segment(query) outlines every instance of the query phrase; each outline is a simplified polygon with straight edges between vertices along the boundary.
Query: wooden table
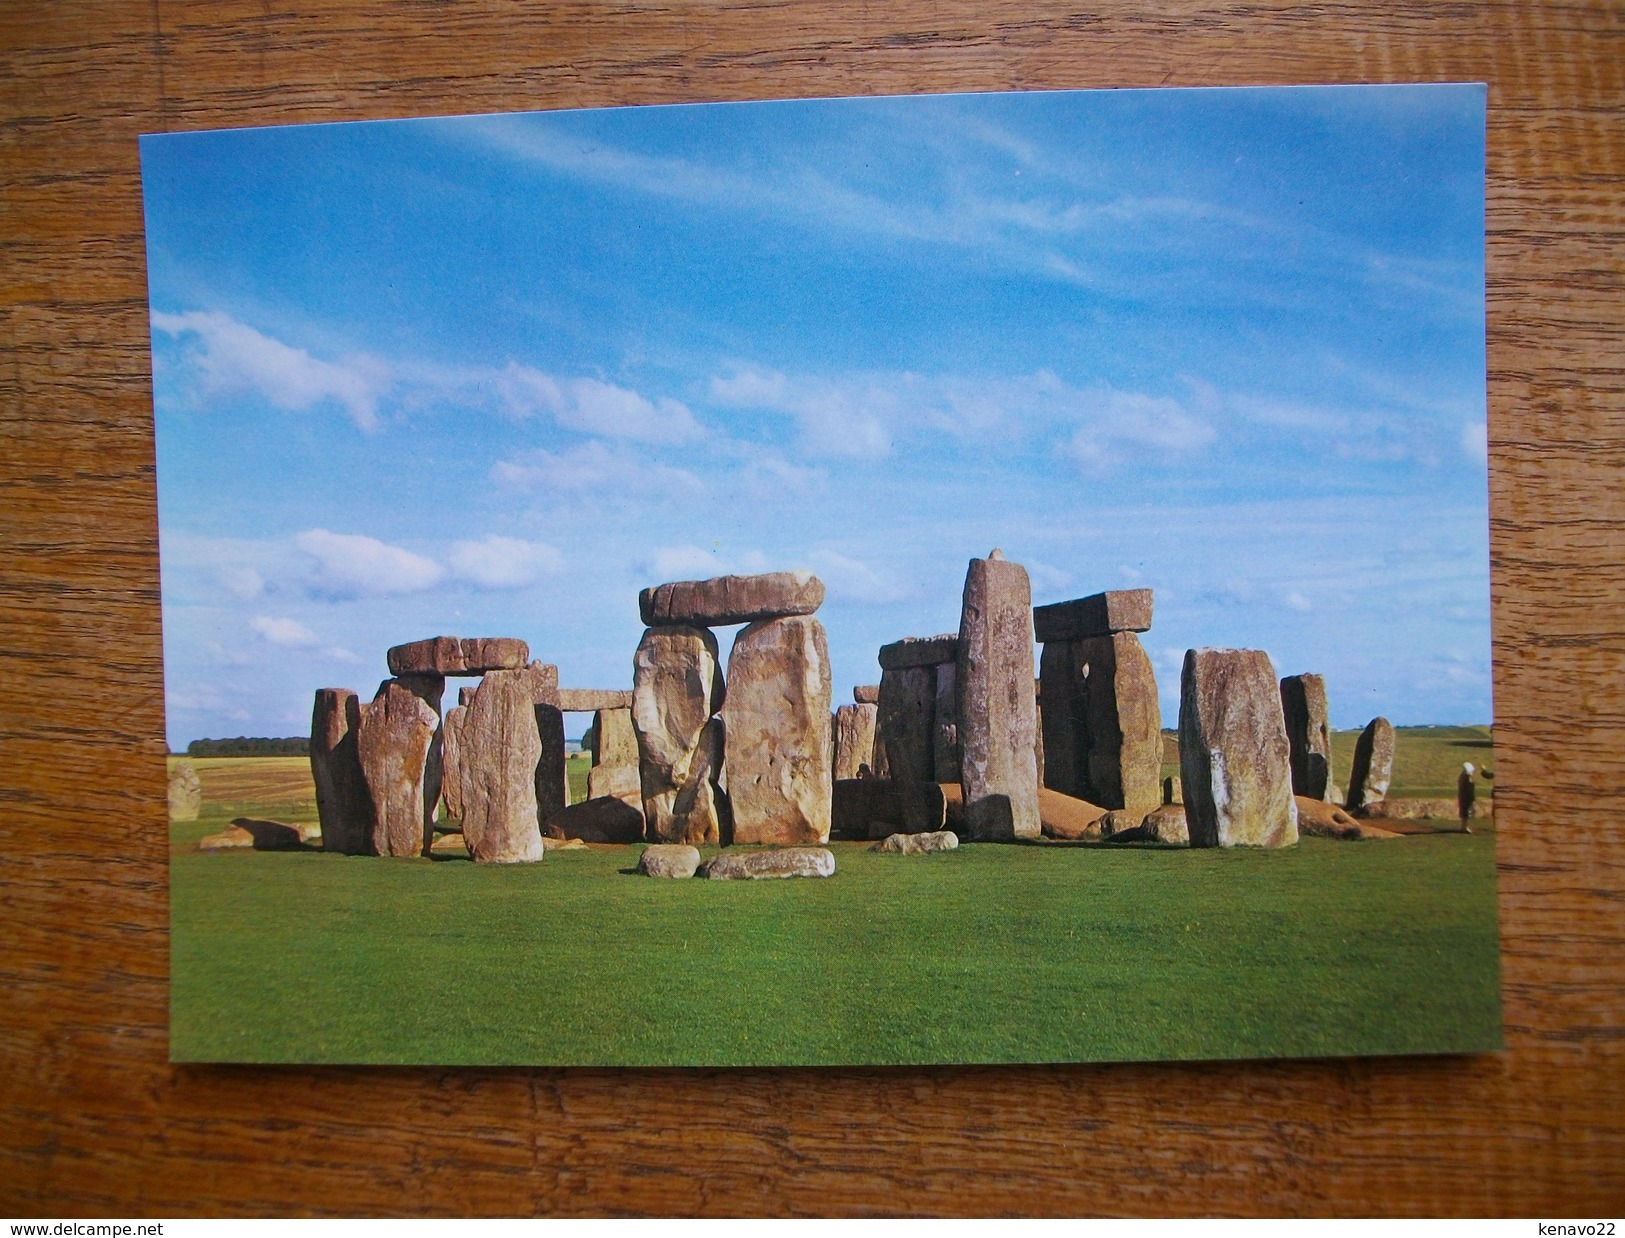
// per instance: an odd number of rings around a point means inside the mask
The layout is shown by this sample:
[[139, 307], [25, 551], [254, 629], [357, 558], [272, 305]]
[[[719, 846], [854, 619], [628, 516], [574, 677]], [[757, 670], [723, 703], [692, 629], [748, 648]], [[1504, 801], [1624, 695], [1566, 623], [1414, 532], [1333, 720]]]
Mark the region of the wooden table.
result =
[[[1331, 5], [931, 3], [583, 4], [307, 5], [107, 3], [97, 9], [11, 2], [0, 13], [0, 341], [0, 798], [0, 1211], [15, 1216], [264, 1212], [585, 1213], [1473, 1213], [1584, 1217], [1625, 1207], [1625, 529], [1625, 223], [1625, 11], [1617, 4]], [[1497, 779], [1507, 1053], [1473, 1058], [1035, 1068], [737, 1071], [200, 1068], [167, 1065], [164, 755], [150, 383], [136, 134], [169, 129], [605, 104], [1011, 88], [1487, 79], [1489, 86], [1489, 344]]]

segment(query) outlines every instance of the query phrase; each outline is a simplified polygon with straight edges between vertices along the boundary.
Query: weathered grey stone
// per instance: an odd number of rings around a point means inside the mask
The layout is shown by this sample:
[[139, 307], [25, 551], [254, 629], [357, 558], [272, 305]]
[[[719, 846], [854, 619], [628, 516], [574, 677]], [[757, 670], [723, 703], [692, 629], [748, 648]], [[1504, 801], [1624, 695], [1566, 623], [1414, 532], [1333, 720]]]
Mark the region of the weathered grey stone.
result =
[[1261, 651], [1202, 648], [1187, 651], [1182, 673], [1179, 739], [1183, 798], [1192, 847], [1252, 845], [1279, 848], [1297, 843], [1297, 807], [1292, 797], [1289, 754], [1278, 684], [1268, 655]]
[[877, 709], [875, 753], [877, 774], [899, 781], [924, 781], [933, 779], [934, 719], [936, 692], [936, 675], [933, 666], [883, 670]]
[[538, 704], [546, 704], [559, 707], [558, 669], [556, 665], [531, 660], [523, 669], [534, 702]]
[[952, 831], [943, 830], [926, 833], [895, 833], [876, 843], [870, 850], [883, 853], [910, 855], [937, 853], [956, 849], [960, 842]]
[[458, 694], [458, 703], [459, 707], [466, 707], [471, 703], [477, 686], [465, 685], [459, 687]]
[[536, 703], [531, 707], [540, 747], [536, 762], [533, 767], [533, 783], [538, 826], [545, 824], [553, 814], [565, 807], [569, 800], [567, 769], [568, 756], [562, 711], [552, 704]]
[[641, 781], [637, 764], [627, 765], [602, 765], [591, 767], [588, 776], [588, 797], [592, 799], [611, 797], [622, 800], [642, 812]]
[[673, 626], [646, 629], [635, 656], [632, 720], [637, 739], [642, 790], [648, 837], [653, 841], [719, 844], [725, 807], [715, 782], [721, 767], [721, 726], [709, 727], [710, 720], [725, 698], [714, 635], [704, 628]]
[[529, 658], [527, 642], [514, 638], [481, 638], [463, 639], [442, 636], [400, 645], [388, 649], [387, 660], [391, 675], [398, 676], [429, 673], [441, 675], [472, 675], [492, 670], [524, 668]]
[[854, 702], [858, 704], [878, 704], [879, 698], [879, 685], [860, 685], [853, 688], [853, 694]]
[[1045, 837], [1061, 840], [1097, 839], [1103, 835], [1102, 823], [1109, 813], [1106, 808], [1049, 788], [1040, 788], [1038, 795], [1042, 833]]
[[1152, 626], [1153, 595], [1150, 589], [1106, 591], [1087, 597], [1035, 608], [1033, 617], [1036, 639], [1040, 642], [1069, 641], [1109, 635], [1119, 632], [1142, 632]]
[[1038, 742], [1030, 586], [1025, 569], [995, 551], [986, 559], [971, 559], [964, 589], [957, 674], [960, 707], [958, 720], [966, 826], [972, 840], [1039, 837], [1041, 830], [1035, 748]]
[[196, 845], [199, 850], [206, 851], [241, 849], [251, 849], [254, 844], [254, 836], [240, 826], [230, 825], [225, 830], [201, 838]]
[[728, 662], [728, 694], [722, 714], [726, 737], [724, 764], [735, 844], [793, 845], [827, 841], [830, 830], [831, 778], [827, 737], [832, 674], [824, 628], [814, 616], [794, 617], [754, 621], [736, 636]]
[[[476, 861], [491, 863], [529, 863], [543, 859], [537, 796], [542, 787], [541, 765], [545, 747], [538, 725], [539, 712], [553, 707], [535, 705], [532, 679], [526, 668], [486, 672], [473, 698], [454, 725], [464, 840], [470, 854]], [[562, 722], [557, 743], [562, 750]]]
[[554, 812], [547, 822], [547, 834], [553, 837], [578, 838], [586, 842], [613, 844], [629, 844], [644, 841], [645, 823], [641, 810], [616, 797], [594, 797]]
[[430, 706], [437, 716], [441, 715], [445, 683], [444, 676], [432, 673], [410, 673], [398, 676], [392, 681], [411, 692]]
[[878, 659], [882, 670], [900, 670], [935, 667], [944, 663], [956, 661], [958, 656], [958, 634], [950, 633], [927, 638], [907, 638], [879, 647]]
[[857, 778], [861, 767], [872, 763], [878, 710], [876, 705], [840, 705], [835, 711], [833, 776], [836, 780]]
[[1347, 841], [1354, 841], [1401, 837], [1398, 833], [1359, 821], [1342, 809], [1333, 804], [1307, 796], [1296, 797], [1300, 835], [1324, 837]]
[[702, 875], [710, 879], [763, 879], [805, 877], [831, 877], [835, 871], [835, 856], [827, 848], [802, 846], [747, 852], [726, 852], [712, 858], [701, 869]]
[[587, 843], [579, 838], [556, 838], [543, 834], [542, 841], [544, 853], [550, 853], [556, 851], [575, 851], [587, 849]]
[[637, 871], [645, 876], [672, 879], [692, 878], [700, 865], [700, 852], [693, 846], [677, 844], [654, 844], [645, 849], [639, 860]]
[[871, 823], [885, 822], [890, 833], [903, 827], [902, 809], [897, 786], [890, 779], [838, 779], [832, 785], [831, 837], [850, 840], [864, 840], [871, 836]]
[[1329, 802], [1331, 756], [1329, 714], [1324, 678], [1316, 673], [1284, 677], [1280, 682], [1280, 692], [1290, 751], [1290, 764], [1294, 795]]
[[202, 802], [202, 784], [194, 766], [189, 761], [180, 761], [169, 771], [167, 790], [169, 817], [171, 821], [187, 821], [196, 820], [200, 814]]
[[1145, 817], [1142, 826], [1148, 840], [1170, 845], [1189, 846], [1188, 824], [1184, 808], [1178, 804], [1169, 804], [1156, 809]]
[[958, 729], [957, 662], [946, 662], [935, 667], [935, 693], [932, 722], [932, 777], [938, 782], [958, 782], [961, 775], [961, 751]]
[[626, 690], [571, 689], [559, 688], [557, 705], [566, 712], [597, 712], [613, 710], [630, 710], [632, 703], [632, 691]]
[[1395, 746], [1394, 729], [1386, 718], [1377, 717], [1370, 722], [1356, 742], [1346, 806], [1350, 812], [1355, 812], [1386, 798], [1392, 775]]
[[942, 830], [947, 822], [947, 800], [941, 784], [934, 782], [896, 782], [899, 805], [903, 819], [903, 833], [928, 833]]
[[425, 853], [431, 840], [433, 819], [440, 789], [439, 717], [421, 696], [397, 680], [386, 680], [374, 700], [360, 708], [357, 750], [372, 809], [369, 853], [384, 856], [416, 856]]
[[1171, 775], [1163, 779], [1163, 805], [1182, 805], [1183, 801], [1180, 777], [1176, 775]]
[[[1458, 819], [1459, 803], [1457, 799], [1443, 798], [1414, 798], [1387, 797], [1351, 811], [1363, 819], [1392, 820], [1438, 819], [1443, 820]], [[1472, 818], [1493, 816], [1492, 803], [1476, 799], [1472, 807]]]
[[266, 851], [300, 850], [304, 844], [304, 834], [298, 825], [271, 819], [237, 817], [231, 823], [231, 829], [239, 829], [250, 835], [252, 849]]
[[1161, 718], [1153, 668], [1136, 635], [1126, 632], [1072, 641], [1052, 641], [1044, 644], [1041, 660], [1045, 784], [1056, 790], [1123, 811], [1137, 821], [1163, 801], [1160, 777], [1162, 754]]
[[596, 712], [592, 730], [591, 750], [593, 766], [637, 766], [639, 759], [637, 738], [632, 719], [632, 708], [628, 706], [604, 708]]
[[757, 575], [725, 576], [703, 581], [674, 582], [644, 589], [638, 597], [643, 622], [650, 627], [677, 625], [725, 626], [787, 616], [810, 615], [822, 604], [825, 592], [823, 582], [808, 572], [782, 572]]
[[462, 726], [468, 715], [469, 705], [463, 704], [448, 710], [442, 721], [441, 747], [442, 769], [442, 790], [441, 799], [448, 817], [460, 822], [464, 815], [462, 792]]

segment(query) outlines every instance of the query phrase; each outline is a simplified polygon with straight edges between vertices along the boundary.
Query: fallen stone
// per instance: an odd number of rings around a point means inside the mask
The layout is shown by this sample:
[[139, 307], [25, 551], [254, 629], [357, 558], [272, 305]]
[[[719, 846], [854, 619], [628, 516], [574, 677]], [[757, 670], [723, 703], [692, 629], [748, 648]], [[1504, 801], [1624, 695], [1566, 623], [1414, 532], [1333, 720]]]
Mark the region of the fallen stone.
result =
[[835, 712], [833, 777], [837, 780], [857, 778], [861, 767], [873, 763], [878, 707], [871, 704], [840, 705]]
[[888, 779], [836, 779], [832, 786], [831, 837], [850, 840], [869, 839], [871, 823], [886, 822], [890, 833], [901, 828], [903, 823], [902, 809], [896, 784]]
[[1316, 673], [1285, 677], [1279, 682], [1284, 721], [1290, 749], [1290, 764], [1294, 796], [1329, 803], [1331, 750], [1328, 701], [1323, 676]]
[[1401, 837], [1398, 833], [1367, 824], [1358, 820], [1336, 805], [1307, 796], [1296, 796], [1299, 834], [1349, 841]]
[[361, 772], [361, 753], [355, 743], [361, 727], [361, 700], [347, 687], [318, 687], [310, 717], [310, 778], [315, 784], [315, 810], [322, 821], [322, 847], [348, 855], [372, 855], [372, 800]]
[[[958, 730], [957, 663], [948, 661], [935, 667], [935, 696], [932, 721], [932, 777], [939, 782], [959, 782], [962, 770], [961, 752]], [[1038, 757], [1042, 759], [1042, 742], [1038, 747]]]
[[639, 596], [640, 613], [646, 626], [657, 627], [674, 625], [723, 626], [815, 613], [824, 600], [825, 587], [817, 577], [805, 572], [782, 572], [757, 575], [725, 576], [708, 580], [669, 583], [642, 590]]
[[861, 685], [853, 687], [853, 694], [854, 702], [858, 704], [877, 704], [879, 699], [879, 685]]
[[[541, 763], [546, 747], [537, 723], [540, 712], [553, 707], [535, 705], [532, 678], [526, 668], [486, 672], [469, 707], [454, 712], [462, 715], [455, 727], [461, 818], [466, 848], [475, 861], [485, 863], [533, 863], [542, 859], [538, 794], [542, 788]], [[562, 751], [562, 721], [557, 740]]]
[[634, 765], [601, 765], [590, 768], [588, 778], [588, 799], [595, 799], [609, 797], [619, 799], [635, 808], [642, 815], [641, 782], [638, 767]]
[[928, 668], [958, 660], [958, 634], [950, 633], [927, 638], [907, 638], [879, 647], [878, 659], [882, 670], [903, 670], [915, 668]]
[[638, 861], [637, 872], [650, 877], [676, 879], [692, 878], [695, 874], [701, 861], [700, 852], [693, 846], [674, 844], [655, 844], [646, 848]]
[[937, 853], [956, 849], [960, 842], [954, 833], [946, 830], [926, 833], [896, 833], [888, 836], [870, 848], [871, 851], [886, 853], [908, 855]]
[[833, 876], [835, 871], [835, 856], [826, 847], [791, 847], [751, 852], [726, 852], [711, 858], [699, 872], [708, 879], [762, 879]]
[[1043, 836], [1059, 840], [1095, 839], [1102, 836], [1102, 823], [1109, 812], [1106, 808], [1048, 788], [1039, 788], [1038, 799]]
[[210, 851], [232, 849], [251, 849], [254, 844], [254, 836], [248, 831], [238, 826], [233, 825], [222, 831], [205, 837], [198, 841], [197, 848], [203, 851]]
[[957, 673], [960, 708], [957, 728], [961, 751], [965, 825], [972, 840], [997, 840], [1040, 836], [1041, 828], [1035, 748], [1038, 742], [1030, 586], [1026, 570], [994, 551], [987, 559], [971, 559], [964, 588]]
[[360, 708], [357, 750], [372, 809], [369, 853], [384, 856], [419, 856], [426, 851], [432, 838], [432, 825], [440, 790], [439, 716], [419, 695], [396, 680], [385, 681], [374, 700]]
[[580, 850], [585, 850], [588, 846], [587, 842], [579, 838], [555, 838], [544, 834], [542, 841], [544, 852]]
[[1149, 841], [1155, 841], [1167, 845], [1189, 846], [1188, 824], [1184, 807], [1178, 804], [1169, 804], [1154, 810], [1145, 817], [1140, 827]]
[[301, 849], [304, 842], [304, 836], [300, 826], [271, 819], [240, 817], [233, 819], [229, 828], [242, 830], [250, 836], [252, 847], [257, 850], [276, 851]]
[[[1386, 798], [1351, 811], [1352, 815], [1365, 819], [1409, 820], [1424, 819], [1459, 820], [1459, 804], [1454, 798]], [[1471, 819], [1491, 818], [1494, 814], [1490, 802], [1479, 800], [1474, 803]]]
[[435, 838], [431, 844], [429, 850], [431, 855], [468, 857], [467, 848], [461, 833], [442, 833]]
[[725, 700], [715, 637], [705, 628], [677, 626], [647, 628], [635, 654], [632, 720], [638, 744], [642, 795], [650, 840], [715, 845], [721, 841], [719, 795], [714, 781], [720, 769], [720, 745], [701, 742], [712, 716]]
[[611, 710], [630, 710], [632, 703], [632, 691], [626, 690], [570, 689], [559, 688], [557, 706], [567, 712], [597, 712]]
[[643, 841], [645, 834], [644, 816], [638, 809], [615, 797], [599, 797], [588, 799], [555, 812], [547, 821], [547, 833], [554, 838], [579, 838], [585, 842], [613, 844], [629, 844]]
[[935, 671], [930, 667], [883, 670], [876, 719], [875, 766], [879, 775], [899, 781], [920, 781], [933, 779]]
[[1349, 788], [1345, 806], [1351, 814], [1385, 798], [1391, 781], [1395, 748], [1395, 730], [1386, 718], [1377, 717], [1370, 722], [1356, 741]]
[[1179, 741], [1183, 797], [1192, 847], [1237, 846], [1283, 847], [1297, 842], [1297, 809], [1292, 797], [1289, 753], [1278, 683], [1268, 655], [1262, 651], [1203, 648], [1187, 650], [1182, 673]]
[[804, 615], [753, 622], [736, 636], [728, 663], [728, 694], [724, 708], [726, 785], [732, 814], [732, 841], [736, 844], [794, 845], [827, 841], [830, 835], [832, 782], [827, 738], [832, 675], [824, 627], [814, 616]]
[[1153, 594], [1150, 589], [1112, 591], [1035, 608], [1033, 618], [1036, 640], [1040, 642], [1069, 641], [1110, 635], [1119, 632], [1144, 632], [1152, 626]]
[[198, 818], [202, 804], [202, 784], [194, 766], [190, 762], [181, 761], [169, 772], [167, 789], [169, 816], [170, 821], [190, 821]]
[[1043, 693], [1044, 781], [1051, 788], [1125, 812], [1137, 822], [1163, 801], [1161, 714], [1153, 668], [1135, 633], [1123, 632], [1104, 636], [1044, 644], [1041, 662]]
[[391, 647], [386, 656], [391, 675], [397, 676], [432, 673], [443, 676], [481, 674], [487, 671], [524, 668], [529, 658], [527, 642], [513, 638], [484, 638], [462, 639], [450, 637], [436, 637]]
[[635, 768], [639, 760], [637, 737], [632, 718], [632, 710], [630, 705], [623, 707], [609, 707], [597, 711], [592, 728], [592, 744], [590, 750], [594, 766], [611, 766], [628, 765]]

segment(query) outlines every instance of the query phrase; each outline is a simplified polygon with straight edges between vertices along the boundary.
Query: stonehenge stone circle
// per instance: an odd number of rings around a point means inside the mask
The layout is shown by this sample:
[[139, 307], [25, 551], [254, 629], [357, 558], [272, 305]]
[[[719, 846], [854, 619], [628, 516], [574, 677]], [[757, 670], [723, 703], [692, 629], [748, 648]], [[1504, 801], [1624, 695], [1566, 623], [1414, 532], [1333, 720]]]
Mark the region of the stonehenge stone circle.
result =
[[1133, 631], [1044, 643], [1041, 657], [1044, 784], [1053, 789], [1137, 816], [1161, 805], [1162, 738], [1160, 705], [1151, 661]]
[[858, 704], [878, 704], [879, 696], [879, 685], [860, 685], [853, 688], [853, 694], [854, 702]]
[[1291, 754], [1291, 770], [1294, 795], [1329, 802], [1331, 785], [1330, 770], [1331, 757], [1329, 711], [1324, 678], [1316, 673], [1284, 677], [1279, 684], [1284, 718]]
[[1034, 633], [1030, 586], [1026, 570], [995, 549], [987, 559], [971, 559], [964, 588], [957, 671], [960, 708], [959, 719], [965, 823], [972, 840], [991, 840], [1038, 837], [1041, 833], [1035, 748], [1038, 741], [1033, 658]]
[[835, 711], [833, 779], [857, 779], [861, 766], [872, 765], [878, 712], [877, 706], [869, 704], [840, 705]]
[[202, 785], [195, 768], [190, 762], [180, 761], [168, 775], [167, 790], [169, 817], [171, 821], [187, 821], [196, 820], [200, 814], [202, 801]]
[[1394, 729], [1387, 719], [1379, 716], [1369, 723], [1356, 742], [1346, 805], [1347, 811], [1356, 812], [1386, 798], [1392, 775], [1395, 746]]
[[645, 876], [672, 879], [692, 878], [699, 867], [701, 857], [699, 851], [693, 846], [677, 844], [654, 844], [645, 849], [639, 860], [637, 871]]
[[1144, 632], [1152, 626], [1153, 595], [1150, 589], [1112, 591], [1035, 608], [1033, 618], [1036, 640], [1043, 643], [1078, 640], [1124, 632]]
[[800, 846], [749, 852], [725, 852], [714, 857], [703, 866], [701, 872], [707, 879], [765, 879], [834, 876], [835, 860], [833, 853], [822, 847]]
[[309, 753], [324, 849], [344, 854], [359, 855], [371, 853], [373, 811], [357, 747], [361, 705], [354, 691], [327, 687], [315, 692]]
[[643, 589], [639, 595], [640, 615], [649, 628], [688, 625], [703, 627], [726, 626], [788, 616], [811, 615], [824, 601], [825, 586], [816, 576], [805, 572], [780, 572], [745, 576], [725, 576], [703, 581], [674, 582]]
[[488, 671], [480, 682], [472, 703], [461, 711], [456, 740], [462, 831], [467, 851], [477, 862], [526, 863], [543, 859], [537, 800], [542, 780], [539, 763], [546, 748], [537, 724], [539, 712], [553, 707], [535, 705], [531, 678], [524, 669]]
[[722, 713], [725, 735], [723, 768], [732, 815], [732, 842], [790, 845], [828, 841], [830, 829], [831, 777], [827, 739], [831, 686], [831, 673], [826, 634], [820, 621], [810, 614], [754, 621], [736, 636], [729, 658], [727, 696]]
[[932, 779], [934, 708], [936, 693], [936, 678], [933, 666], [886, 669], [882, 673], [876, 719], [875, 771], [883, 776], [902, 781], [921, 781]]
[[1262, 651], [1204, 648], [1187, 650], [1182, 672], [1179, 738], [1183, 800], [1191, 847], [1238, 846], [1283, 847], [1298, 842], [1297, 809], [1291, 790], [1290, 754], [1277, 679], [1267, 654]]
[[678, 625], [647, 628], [635, 654], [632, 720], [637, 739], [647, 835], [652, 842], [720, 843], [723, 809], [715, 782], [721, 762], [721, 726], [711, 726], [711, 719], [724, 702], [724, 689], [715, 637], [707, 628]]
[[485, 638], [463, 639], [442, 636], [391, 647], [387, 654], [388, 667], [393, 676], [428, 674], [447, 676], [479, 675], [488, 671], [524, 668], [529, 658], [528, 645], [522, 640], [511, 638]]
[[440, 718], [419, 694], [395, 679], [385, 680], [374, 700], [360, 709], [357, 750], [372, 809], [370, 852], [382, 856], [418, 856], [429, 847], [434, 813], [439, 799], [441, 772], [437, 746]]

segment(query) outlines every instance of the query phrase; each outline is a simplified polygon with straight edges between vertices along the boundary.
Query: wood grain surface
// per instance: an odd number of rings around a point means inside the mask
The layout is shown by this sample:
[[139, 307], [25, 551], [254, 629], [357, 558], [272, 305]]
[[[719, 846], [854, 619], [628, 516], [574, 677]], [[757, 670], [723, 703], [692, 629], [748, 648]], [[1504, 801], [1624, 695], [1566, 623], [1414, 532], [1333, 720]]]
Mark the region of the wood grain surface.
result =
[[[1618, 1215], [1625, 1207], [1625, 683], [1625, 8], [1604, 4], [942, 3], [505, 3], [143, 3], [61, 6], [10, 2], [0, 9], [0, 927], [0, 1213], [18, 1216], [262, 1213], [1253, 1213]], [[651, 102], [996, 89], [1484, 79], [1489, 83], [1489, 366], [1499, 854], [1507, 1053], [1467, 1058], [1028, 1068], [745, 1071], [172, 1068], [166, 1061], [167, 910], [160, 619], [138, 133], [170, 129]]]

